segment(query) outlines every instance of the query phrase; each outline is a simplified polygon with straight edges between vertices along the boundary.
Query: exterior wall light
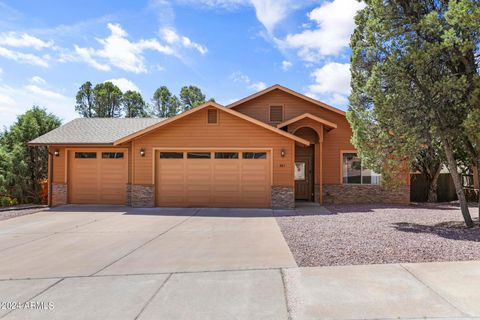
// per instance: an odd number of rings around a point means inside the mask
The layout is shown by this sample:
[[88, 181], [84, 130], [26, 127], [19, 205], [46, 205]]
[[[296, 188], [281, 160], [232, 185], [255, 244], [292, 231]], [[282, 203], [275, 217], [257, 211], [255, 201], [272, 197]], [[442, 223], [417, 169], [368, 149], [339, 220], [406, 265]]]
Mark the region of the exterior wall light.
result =
[[145, 150], [146, 149], [142, 148], [140, 150], [140, 156], [143, 157], [145, 156]]
[[55, 157], [59, 157], [60, 153], [58, 149], [54, 151], [54, 155]]
[[282, 158], [285, 157], [286, 153], [285, 149], [281, 149], [281, 150], [280, 154]]

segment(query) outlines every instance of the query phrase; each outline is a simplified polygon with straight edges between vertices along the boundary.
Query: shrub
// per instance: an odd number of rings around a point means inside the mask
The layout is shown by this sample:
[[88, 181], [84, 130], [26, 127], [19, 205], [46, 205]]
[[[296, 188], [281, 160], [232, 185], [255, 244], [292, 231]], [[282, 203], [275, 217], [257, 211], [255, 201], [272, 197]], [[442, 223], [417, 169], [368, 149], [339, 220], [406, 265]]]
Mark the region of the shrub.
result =
[[0, 204], [3, 208], [4, 207], [10, 206], [10, 198], [8, 197], [2, 197], [4, 196], [0, 197]]
[[18, 204], [18, 200], [16, 198], [12, 198], [7, 196], [0, 196], [0, 206], [3, 207], [14, 206]]

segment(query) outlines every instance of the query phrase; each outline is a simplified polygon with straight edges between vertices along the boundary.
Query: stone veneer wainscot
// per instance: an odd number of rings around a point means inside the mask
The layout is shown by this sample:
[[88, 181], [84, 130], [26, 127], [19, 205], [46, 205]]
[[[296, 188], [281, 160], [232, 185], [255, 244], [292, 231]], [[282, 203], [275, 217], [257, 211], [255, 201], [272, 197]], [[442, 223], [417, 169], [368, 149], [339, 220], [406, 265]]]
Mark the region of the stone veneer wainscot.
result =
[[64, 183], [52, 183], [52, 206], [56, 206], [63, 205], [67, 204], [68, 190], [68, 185]]
[[345, 204], [374, 203], [397, 204], [409, 204], [410, 200], [410, 187], [406, 185], [391, 188], [375, 185], [347, 184], [339, 184], [335, 185], [323, 185], [323, 198], [324, 204]]
[[146, 208], [155, 207], [155, 185], [131, 185], [131, 207], [144, 207]]
[[293, 209], [295, 206], [295, 201], [294, 188], [290, 187], [282, 187], [274, 186], [272, 187], [271, 198], [271, 204], [272, 208], [277, 209]]

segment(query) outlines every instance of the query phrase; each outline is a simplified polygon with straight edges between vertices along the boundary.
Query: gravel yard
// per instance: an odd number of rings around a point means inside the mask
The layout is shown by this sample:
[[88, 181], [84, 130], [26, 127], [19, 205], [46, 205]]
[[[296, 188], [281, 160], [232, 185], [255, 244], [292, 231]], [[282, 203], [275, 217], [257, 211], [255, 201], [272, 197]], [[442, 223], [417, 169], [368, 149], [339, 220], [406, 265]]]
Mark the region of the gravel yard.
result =
[[32, 206], [30, 207], [21, 208], [23, 207], [16, 208], [15, 210], [0, 210], [0, 221], [12, 218], [29, 214], [31, 214], [46, 210], [49, 208], [45, 206], [40, 206], [34, 207]]
[[[277, 217], [277, 221], [298, 265], [303, 267], [314, 266], [368, 264], [465, 260], [480, 260], [480, 230], [477, 225], [474, 229], [465, 229], [459, 208], [450, 204], [431, 206], [338, 205], [326, 207], [332, 214], [288, 216]], [[470, 212], [476, 223], [478, 223], [478, 215], [476, 207], [470, 207]]]

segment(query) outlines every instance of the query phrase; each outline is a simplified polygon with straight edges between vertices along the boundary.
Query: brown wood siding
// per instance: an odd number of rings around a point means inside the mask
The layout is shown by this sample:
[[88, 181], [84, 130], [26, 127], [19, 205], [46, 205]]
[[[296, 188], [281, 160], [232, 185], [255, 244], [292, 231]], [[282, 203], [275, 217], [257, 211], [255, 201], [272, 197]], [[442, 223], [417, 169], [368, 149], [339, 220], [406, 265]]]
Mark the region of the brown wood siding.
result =
[[[207, 125], [207, 109], [204, 109], [169, 124], [134, 140], [134, 146], [132, 156], [134, 164], [134, 184], [141, 184], [150, 185], [154, 183], [153, 166], [154, 148], [190, 148], [194, 150], [198, 148], [207, 148], [211, 151], [217, 148], [255, 148], [273, 149], [273, 186], [294, 186], [293, 172], [294, 141], [227, 113], [219, 110], [218, 119], [218, 125]], [[139, 150], [144, 147], [146, 153], [144, 157], [140, 157]], [[280, 154], [283, 148], [287, 154], [282, 158]]]
[[[354, 150], [355, 148], [350, 141], [352, 133], [349, 123], [344, 116], [279, 90], [274, 90], [270, 92], [235, 107], [235, 110], [269, 124], [277, 125], [269, 122], [269, 106], [280, 104], [284, 106], [284, 121], [306, 113], [309, 113], [331, 122], [336, 123], [339, 127], [328, 132], [324, 131], [323, 150], [323, 184], [336, 184], [340, 183], [341, 172], [340, 171], [340, 150]], [[318, 127], [320, 125], [314, 121], [309, 119], [301, 120], [304, 125], [311, 122]], [[316, 163], [316, 170], [319, 170], [319, 163]]]
[[53, 183], [65, 183], [66, 181], [65, 172], [66, 174], [66, 166], [65, 168], [66, 160], [65, 147], [57, 147], [51, 146], [50, 148], [49, 146], [49, 151], [53, 154], [56, 149], [60, 153], [58, 157], [53, 156]]

